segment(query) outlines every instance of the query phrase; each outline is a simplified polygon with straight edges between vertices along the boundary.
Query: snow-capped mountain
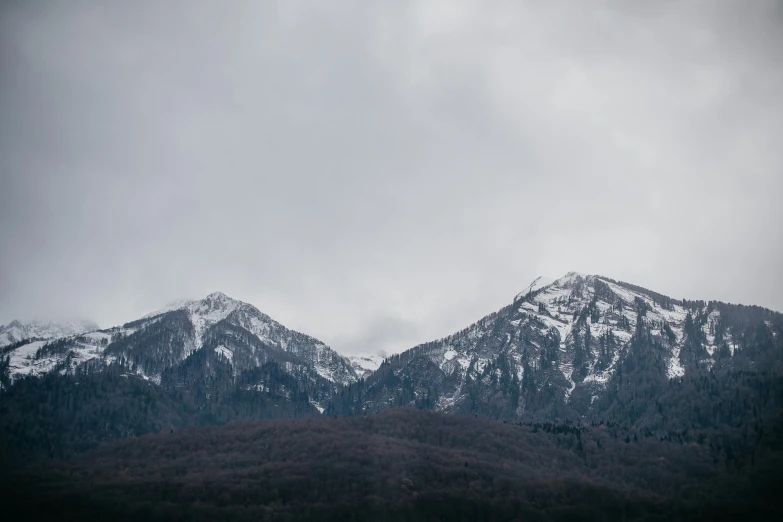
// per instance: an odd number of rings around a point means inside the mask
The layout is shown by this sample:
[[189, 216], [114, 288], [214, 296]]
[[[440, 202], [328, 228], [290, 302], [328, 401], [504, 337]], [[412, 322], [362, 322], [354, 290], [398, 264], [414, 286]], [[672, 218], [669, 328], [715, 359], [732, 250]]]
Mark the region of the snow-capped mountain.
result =
[[533, 413], [553, 416], [575, 414], [583, 415], [608, 407], [619, 387], [644, 371], [644, 378], [659, 382], [722, 369], [762, 368], [779, 363], [782, 351], [783, 315], [765, 309], [713, 302], [676, 300], [649, 290], [601, 276], [570, 273], [554, 281], [538, 277], [507, 306], [450, 337], [415, 347], [391, 358], [369, 377], [358, 408], [374, 412], [392, 405], [413, 404], [445, 411], [479, 412], [494, 417], [511, 418]]
[[53, 341], [41, 340], [21, 346], [10, 352], [9, 372], [12, 379], [25, 375], [38, 375], [55, 370], [68, 371], [88, 362], [104, 365], [118, 362], [128, 366], [137, 374], [158, 383], [165, 371], [185, 361], [198, 351], [206, 350], [229, 365], [235, 374], [261, 366], [270, 361], [279, 363], [291, 370], [296, 369], [311, 372], [313, 376], [338, 385], [351, 383], [357, 379], [349, 361], [318, 340], [285, 327], [251, 305], [231, 298], [219, 291], [199, 300], [183, 301], [118, 327], [85, 333], [68, 333]]
[[[178, 302], [121, 326], [57, 338], [22, 341], [0, 348], [0, 404], [5, 422], [0, 429], [25, 445], [31, 440], [46, 452], [58, 447], [79, 447], [151, 432], [225, 423], [233, 420], [363, 414], [406, 405], [512, 421], [567, 421], [634, 426], [640, 436], [657, 436], [686, 441], [690, 428], [720, 429], [720, 444], [734, 447], [758, 439], [739, 430], [738, 425], [760, 425], [779, 415], [783, 386], [783, 314], [757, 307], [674, 299], [640, 287], [601, 276], [570, 273], [556, 280], [537, 278], [504, 307], [451, 336], [391, 356], [381, 353], [345, 358], [318, 340], [288, 329], [250, 305], [217, 292], [199, 300]], [[29, 433], [48, 434], [30, 439]]]
[[598, 416], [623, 410], [627, 418], [649, 410], [652, 398], [667, 391], [670, 382], [740, 372], [783, 371], [783, 314], [760, 308], [714, 302], [677, 300], [640, 287], [601, 276], [570, 273], [556, 280], [537, 278], [513, 299], [512, 303], [455, 334], [391, 356], [381, 353], [344, 357], [316, 339], [283, 326], [251, 305], [217, 292], [198, 300], [182, 301], [122, 326], [0, 348], [0, 385], [7, 387], [23, 376], [62, 375], [103, 372], [137, 377], [158, 388], [167, 397], [190, 408], [184, 415], [205, 411], [224, 418], [318, 414], [351, 414], [410, 404], [444, 411], [467, 412], [498, 418], [563, 417]]
[[388, 356], [388, 354], [382, 350], [375, 353], [367, 355], [355, 355], [347, 356], [357, 376], [365, 379], [378, 369], [383, 362]]
[[74, 335], [86, 332], [98, 330], [99, 326], [95, 323], [91, 321], [69, 321], [65, 322], [43, 321], [34, 321], [23, 323], [17, 320], [13, 320], [8, 325], [0, 326], [0, 348], [12, 344], [28, 339], [52, 339]]

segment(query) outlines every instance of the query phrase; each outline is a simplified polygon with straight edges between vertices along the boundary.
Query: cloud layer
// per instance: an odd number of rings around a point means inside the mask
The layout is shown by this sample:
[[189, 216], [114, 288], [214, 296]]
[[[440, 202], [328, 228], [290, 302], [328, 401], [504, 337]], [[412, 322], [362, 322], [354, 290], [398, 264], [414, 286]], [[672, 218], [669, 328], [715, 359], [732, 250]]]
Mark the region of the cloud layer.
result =
[[0, 319], [85, 315], [105, 326], [129, 320], [180, 297], [200, 297], [216, 289], [250, 302], [285, 324], [315, 336], [346, 352], [395, 351], [453, 332], [505, 304], [537, 275], [559, 276], [571, 269], [626, 280], [675, 296], [758, 304], [783, 311], [783, 154], [783, 11], [779, 2], [524, 2], [236, 2], [226, 3], [158, 2], [109, 3], [76, 1], [54, 4], [7, 2], [0, 8]]

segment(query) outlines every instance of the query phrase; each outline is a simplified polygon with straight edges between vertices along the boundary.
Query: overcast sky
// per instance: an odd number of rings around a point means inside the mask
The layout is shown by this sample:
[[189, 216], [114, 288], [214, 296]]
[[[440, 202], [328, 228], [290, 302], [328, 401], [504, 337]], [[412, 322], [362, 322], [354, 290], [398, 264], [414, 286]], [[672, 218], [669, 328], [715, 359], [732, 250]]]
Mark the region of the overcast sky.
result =
[[251, 303], [286, 325], [316, 336], [343, 352], [398, 351], [453, 332], [506, 304], [537, 275], [558, 277], [570, 270], [607, 275], [679, 298], [714, 299], [783, 309], [783, 2], [775, 1], [525, 2], [521, 1], [183, 2], [31, 2], [3, 1], [0, 22], [0, 324], [13, 319], [87, 317], [106, 327], [136, 318], [178, 298], [203, 296], [217, 289]]

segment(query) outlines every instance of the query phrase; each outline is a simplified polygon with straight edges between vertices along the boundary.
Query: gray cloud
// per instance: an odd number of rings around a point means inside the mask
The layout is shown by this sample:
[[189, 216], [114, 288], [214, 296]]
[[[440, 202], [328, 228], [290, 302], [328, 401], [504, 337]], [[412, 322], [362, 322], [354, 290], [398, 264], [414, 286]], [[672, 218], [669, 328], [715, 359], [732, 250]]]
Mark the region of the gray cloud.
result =
[[360, 324], [350, 332], [338, 333], [333, 337], [333, 343], [346, 353], [356, 353], [369, 354], [399, 350], [400, 346], [413, 347], [423, 336], [422, 325], [417, 322], [390, 315], [380, 314], [371, 316], [365, 323]]
[[779, 2], [426, 2], [233, 2], [228, 5], [186, 2], [107, 3], [77, 0], [65, 3], [5, 2], [0, 16], [0, 323], [16, 317], [89, 316], [105, 326], [131, 319], [177, 297], [199, 297], [217, 289], [254, 304], [282, 322], [352, 352], [371, 342], [393, 351], [452, 332], [506, 303], [537, 274], [557, 276], [571, 270], [609, 275], [679, 297], [727, 300], [783, 309], [783, 210], [783, 158], [778, 151], [783, 135], [783, 12]]

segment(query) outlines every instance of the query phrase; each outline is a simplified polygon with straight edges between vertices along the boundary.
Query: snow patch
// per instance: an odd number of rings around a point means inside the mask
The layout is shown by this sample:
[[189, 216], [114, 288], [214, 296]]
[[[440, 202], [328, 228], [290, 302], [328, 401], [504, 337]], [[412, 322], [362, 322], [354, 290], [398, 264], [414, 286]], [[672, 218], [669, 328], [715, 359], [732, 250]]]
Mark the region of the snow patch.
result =
[[233, 358], [233, 352], [224, 346], [220, 345], [222, 346], [217, 346], [214, 350], [217, 354], [221, 355], [226, 358], [230, 362], [232, 362]]
[[[10, 354], [9, 368], [12, 378], [16, 376], [31, 375], [36, 375], [44, 372], [40, 365], [36, 366], [35, 356], [38, 350], [49, 341], [36, 341], [24, 345], [13, 350]], [[43, 366], [49, 366], [44, 361]]]
[[685, 371], [683, 367], [680, 362], [680, 347], [676, 346], [672, 351], [672, 357], [669, 359], [667, 371], [667, 375], [669, 379], [681, 377], [685, 375]]

